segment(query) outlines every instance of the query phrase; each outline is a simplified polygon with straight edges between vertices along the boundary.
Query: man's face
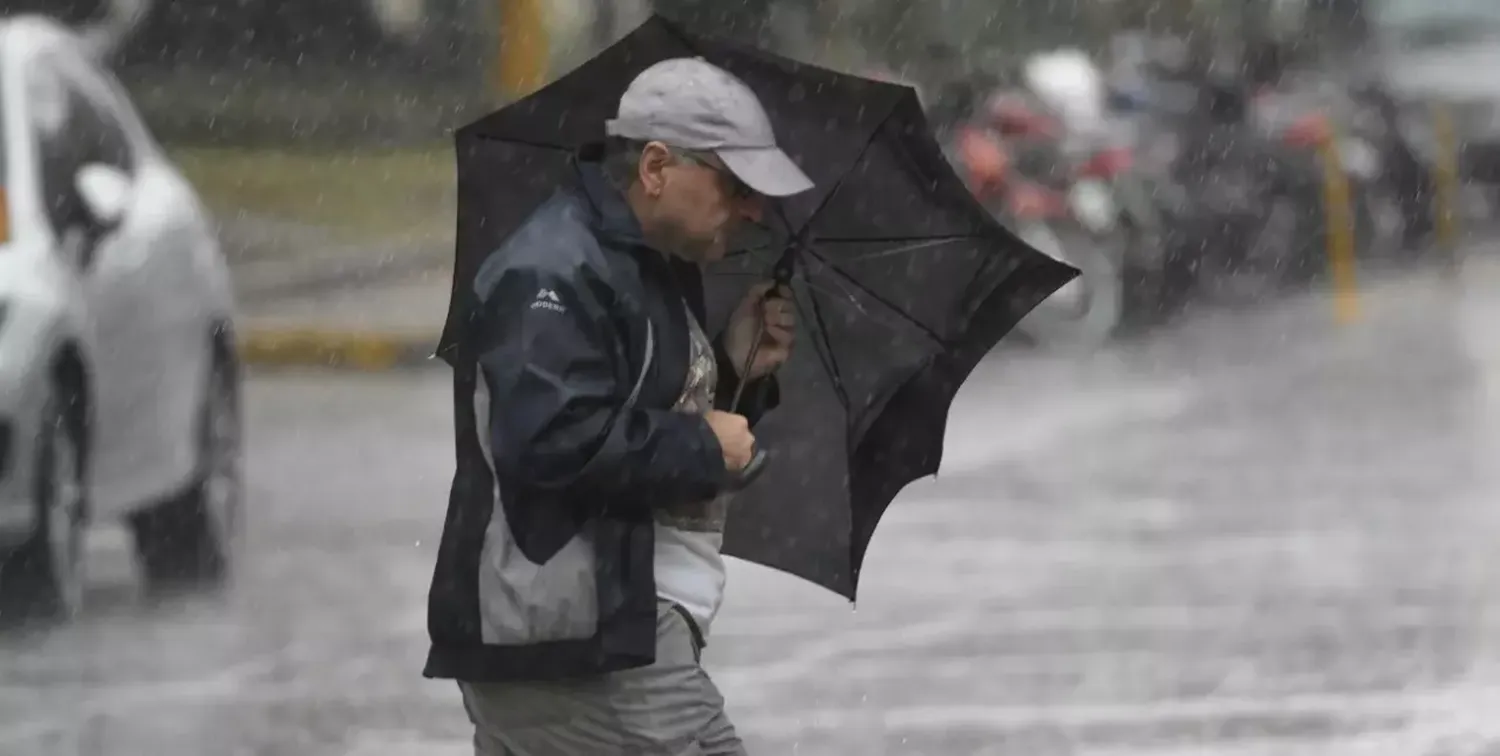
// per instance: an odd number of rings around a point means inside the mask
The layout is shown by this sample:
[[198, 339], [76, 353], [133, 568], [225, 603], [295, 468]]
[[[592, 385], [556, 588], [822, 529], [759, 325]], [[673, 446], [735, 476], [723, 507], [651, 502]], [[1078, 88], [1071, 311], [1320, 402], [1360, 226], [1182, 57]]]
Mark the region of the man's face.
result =
[[641, 159], [641, 179], [652, 201], [649, 219], [643, 225], [648, 236], [666, 252], [694, 262], [709, 262], [722, 259], [727, 252], [729, 240], [744, 220], [758, 221], [761, 215], [762, 199], [741, 182], [712, 154], [669, 149], [659, 143], [651, 143], [644, 150]]

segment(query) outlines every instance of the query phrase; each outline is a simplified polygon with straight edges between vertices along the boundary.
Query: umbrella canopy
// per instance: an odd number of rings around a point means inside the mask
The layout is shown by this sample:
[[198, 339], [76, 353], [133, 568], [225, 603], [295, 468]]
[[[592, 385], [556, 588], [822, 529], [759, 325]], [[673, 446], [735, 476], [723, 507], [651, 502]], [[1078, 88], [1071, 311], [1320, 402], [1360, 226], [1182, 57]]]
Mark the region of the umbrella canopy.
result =
[[772, 453], [766, 473], [734, 498], [726, 534], [725, 553], [792, 573], [853, 599], [861, 563], [881, 514], [905, 484], [938, 471], [949, 407], [959, 387], [981, 358], [1029, 311], [1078, 272], [1027, 246], [995, 222], [974, 199], [941, 154], [912, 88], [847, 75], [687, 32], [657, 15], [573, 72], [458, 132], [458, 251], [453, 302], [439, 353], [450, 360], [468, 314], [471, 283], [484, 258], [569, 176], [572, 155], [581, 146], [600, 140], [625, 88], [641, 70], [664, 59], [696, 55], [739, 76], [754, 90], [769, 113], [781, 146], [817, 184], [815, 189], [778, 202], [773, 246], [737, 254], [706, 272], [705, 285], [711, 327], [718, 328], [748, 287], [769, 276], [774, 265], [791, 274], [800, 314], [799, 348], [780, 372], [782, 405], [758, 424], [756, 439]]

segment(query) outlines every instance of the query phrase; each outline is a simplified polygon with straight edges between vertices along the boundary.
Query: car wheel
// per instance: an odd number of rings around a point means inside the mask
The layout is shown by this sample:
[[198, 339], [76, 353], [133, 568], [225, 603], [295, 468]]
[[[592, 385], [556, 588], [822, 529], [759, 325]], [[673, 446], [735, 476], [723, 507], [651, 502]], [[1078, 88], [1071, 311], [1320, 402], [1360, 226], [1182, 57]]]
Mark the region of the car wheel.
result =
[[54, 389], [44, 401], [33, 466], [33, 498], [37, 517], [36, 526], [30, 538], [0, 563], [0, 619], [7, 622], [73, 616], [81, 610], [84, 596], [84, 566], [87, 513], [82, 459], [81, 424], [69, 422], [58, 390]]
[[218, 585], [227, 578], [240, 533], [242, 513], [241, 421], [239, 377], [231, 358], [216, 358], [204, 402], [199, 412], [198, 435], [199, 470], [194, 484], [185, 492], [131, 518], [137, 551], [148, 586], [153, 589], [187, 588]]
[[1106, 342], [1121, 324], [1123, 305], [1121, 272], [1108, 245], [1119, 242], [1119, 238], [1099, 238], [1076, 228], [1042, 222], [1022, 222], [1015, 226], [1016, 235], [1034, 248], [1080, 270], [1080, 275], [1046, 299], [1018, 323], [1017, 330], [1041, 345], [1092, 348]]

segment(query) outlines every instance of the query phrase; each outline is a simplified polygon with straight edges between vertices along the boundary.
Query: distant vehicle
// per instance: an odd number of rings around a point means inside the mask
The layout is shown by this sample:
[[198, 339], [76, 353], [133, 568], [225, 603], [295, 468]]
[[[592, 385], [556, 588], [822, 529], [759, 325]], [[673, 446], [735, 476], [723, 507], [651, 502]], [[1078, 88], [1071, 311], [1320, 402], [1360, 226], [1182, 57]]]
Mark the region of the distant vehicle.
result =
[[997, 91], [991, 96], [978, 124], [964, 135], [963, 163], [969, 168], [972, 188], [1015, 233], [1034, 247], [1080, 269], [1081, 274], [1021, 320], [1016, 329], [1039, 343], [1095, 347], [1127, 327], [1151, 323], [1158, 306], [1154, 292], [1164, 264], [1160, 220], [1150, 187], [1133, 167], [1135, 157], [1131, 137], [1108, 111], [1104, 74], [1087, 54], [1078, 49], [1062, 48], [1027, 56], [1020, 73], [1021, 86]]
[[1323, 176], [1316, 166], [1278, 134], [1267, 131], [1253, 118], [1251, 92], [1236, 76], [1209, 75], [1198, 82], [1197, 106], [1163, 122], [1175, 123], [1177, 148], [1169, 169], [1179, 199], [1170, 213], [1172, 258], [1196, 259], [1190, 284], [1177, 290], [1208, 302], [1237, 303], [1254, 300], [1315, 281], [1326, 269], [1327, 227], [1321, 191]]
[[84, 592], [84, 535], [92, 520], [123, 518], [130, 526], [145, 577], [154, 586], [212, 583], [226, 576], [240, 517], [240, 380], [232, 334], [233, 288], [209, 218], [194, 190], [166, 158], [116, 81], [98, 62], [86, 37], [40, 17], [0, 20], [0, 387], [0, 618], [70, 615], [80, 608]]
[[[1261, 29], [1265, 40], [1280, 43], [1292, 74], [1281, 88], [1289, 95], [1348, 110], [1334, 115], [1341, 129], [1358, 131], [1375, 148], [1386, 191], [1399, 202], [1401, 233], [1407, 248], [1417, 247], [1434, 228], [1437, 180], [1443, 173], [1444, 152], [1436, 114], [1444, 110], [1451, 118], [1460, 181], [1489, 189], [1488, 206], [1478, 212], [1491, 215], [1500, 196], [1500, 79], [1484, 74], [1500, 63], [1500, 4], [1490, 0], [1336, 0], [1248, 0], [1240, 5], [1237, 27]], [[1342, 88], [1344, 95], [1329, 95], [1329, 88]]]
[[[1276, 86], [1260, 90], [1254, 100], [1254, 121], [1267, 135], [1289, 148], [1289, 159], [1301, 163], [1301, 168], [1311, 177], [1323, 176], [1330, 166], [1324, 165], [1326, 149], [1331, 146], [1349, 187], [1354, 238], [1357, 254], [1368, 259], [1393, 259], [1415, 251], [1417, 226], [1409, 235], [1407, 219], [1404, 213], [1392, 164], [1385, 131], [1367, 108], [1362, 108], [1346, 90], [1316, 75], [1299, 72], [1281, 77]], [[1309, 205], [1324, 205], [1322, 181], [1308, 180], [1318, 190], [1306, 198]], [[1325, 225], [1333, 221], [1325, 211], [1323, 219]]]
[[[1356, 82], [1357, 90], [1376, 112], [1384, 116], [1399, 160], [1416, 163], [1408, 168], [1407, 182], [1426, 201], [1433, 196], [1434, 177], [1440, 174], [1440, 143], [1433, 110], [1443, 108], [1450, 116], [1459, 153], [1457, 163], [1460, 180], [1490, 187], [1490, 213], [1500, 186], [1500, 82], [1491, 74], [1500, 63], [1500, 4], [1487, 0], [1453, 0], [1429, 4], [1406, 0], [1366, 0], [1364, 11], [1367, 19], [1369, 60], [1363, 65], [1364, 79]], [[1420, 221], [1427, 222], [1433, 217], [1430, 208]]]

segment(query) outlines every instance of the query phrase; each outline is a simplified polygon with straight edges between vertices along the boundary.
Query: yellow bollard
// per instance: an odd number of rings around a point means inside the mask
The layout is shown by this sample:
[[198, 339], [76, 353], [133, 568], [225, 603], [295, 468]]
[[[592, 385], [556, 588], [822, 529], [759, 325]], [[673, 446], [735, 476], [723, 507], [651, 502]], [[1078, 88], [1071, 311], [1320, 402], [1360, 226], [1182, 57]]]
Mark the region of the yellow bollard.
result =
[[550, 40], [546, 21], [545, 0], [496, 0], [499, 5], [499, 50], [494, 62], [492, 78], [497, 94], [504, 101], [519, 99], [541, 87], [547, 81]]
[[1457, 208], [1460, 177], [1458, 167], [1458, 146], [1451, 114], [1447, 107], [1440, 104], [1434, 107], [1433, 116], [1438, 155], [1435, 170], [1435, 201], [1434, 205], [1437, 242], [1445, 264], [1451, 269], [1456, 269], [1458, 262], [1458, 235]]
[[1324, 198], [1325, 222], [1327, 230], [1326, 251], [1334, 292], [1335, 318], [1341, 324], [1354, 323], [1360, 316], [1360, 305], [1356, 277], [1356, 252], [1355, 227], [1348, 177], [1344, 171], [1338, 150], [1339, 140], [1336, 133], [1330, 132], [1329, 138], [1320, 140], [1318, 147], [1324, 172]]

